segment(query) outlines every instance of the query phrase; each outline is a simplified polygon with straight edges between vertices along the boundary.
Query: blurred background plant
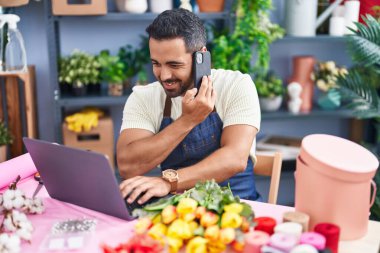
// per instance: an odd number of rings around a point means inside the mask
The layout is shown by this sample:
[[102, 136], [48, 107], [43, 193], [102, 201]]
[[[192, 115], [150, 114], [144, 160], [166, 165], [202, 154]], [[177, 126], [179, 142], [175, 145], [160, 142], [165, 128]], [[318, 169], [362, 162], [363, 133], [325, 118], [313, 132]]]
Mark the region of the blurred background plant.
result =
[[[363, 19], [366, 24], [356, 23], [357, 31], [351, 30], [355, 33], [347, 36], [348, 45], [349, 51], [356, 66], [350, 69], [347, 75], [338, 78], [338, 85], [340, 86], [343, 97], [350, 101], [349, 106], [354, 112], [357, 117], [363, 119], [373, 119], [376, 131], [376, 137], [373, 143], [364, 143], [366, 147], [379, 157], [380, 153], [380, 111], [378, 89], [380, 81], [380, 21], [367, 14]], [[380, 191], [377, 191], [375, 202], [371, 209], [371, 214], [370, 218], [376, 220], [380, 220]], [[374, 179], [378, 189], [380, 189], [380, 170], [378, 169]]]
[[0, 146], [11, 144], [13, 143], [13, 138], [9, 130], [5, 125], [3, 121], [0, 121]]
[[59, 58], [59, 82], [62, 83], [72, 84], [73, 86], [80, 87], [91, 84], [95, 84], [99, 83], [100, 73], [99, 69], [100, 65], [96, 57], [95, 56], [79, 50], [74, 50], [72, 54], [66, 57]]
[[[212, 60], [214, 68], [221, 68], [225, 69], [238, 70], [243, 73], [254, 73], [256, 68], [260, 71], [268, 71], [270, 61], [269, 46], [275, 40], [283, 37], [284, 31], [279, 25], [271, 23], [269, 16], [269, 12], [272, 8], [272, 4], [271, 0], [259, 0], [255, 1], [247, 0], [237, 0], [231, 10], [231, 14], [236, 16], [235, 24], [232, 31], [224, 31], [217, 33], [213, 40], [212, 47]], [[252, 66], [253, 55], [255, 51], [257, 59]]]
[[101, 67], [100, 76], [101, 81], [104, 81], [114, 85], [117, 84], [122, 85], [123, 81], [125, 80], [125, 76], [126, 76], [124, 72], [125, 67], [123, 62], [121, 62], [119, 56], [113, 56], [111, 55], [109, 50], [102, 50], [97, 57], [98, 60]]
[[276, 97], [277, 96], [282, 96], [284, 93], [284, 88], [282, 82], [282, 80], [276, 76], [273, 72], [260, 72], [262, 73], [257, 73], [254, 78], [256, 87], [259, 97], [272, 98]]

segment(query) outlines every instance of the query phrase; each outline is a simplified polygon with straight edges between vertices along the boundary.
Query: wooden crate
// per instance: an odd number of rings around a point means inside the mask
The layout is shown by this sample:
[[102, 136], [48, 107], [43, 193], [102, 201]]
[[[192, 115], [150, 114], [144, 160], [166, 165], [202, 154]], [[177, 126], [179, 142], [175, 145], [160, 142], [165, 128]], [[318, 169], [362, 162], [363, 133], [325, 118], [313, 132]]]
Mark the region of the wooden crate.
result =
[[69, 5], [68, 0], [52, 0], [52, 11], [53, 15], [103, 15], [107, 14], [107, 1], [105, 0], [92, 0], [90, 3], [86, 4], [70, 4]]
[[94, 128], [87, 132], [76, 133], [68, 129], [66, 121], [62, 123], [63, 143], [68, 146], [82, 149], [89, 150], [104, 154], [108, 157], [111, 167], [114, 168], [114, 139], [113, 122], [111, 118], [107, 117], [104, 117], [99, 119], [98, 127]]
[[[10, 153], [11, 157], [15, 157], [24, 153], [22, 138], [22, 120], [21, 122], [22, 112], [25, 112], [26, 120], [26, 136], [32, 138], [37, 138], [37, 119], [36, 106], [35, 83], [35, 66], [28, 66], [28, 72], [24, 73], [11, 74], [9, 73], [0, 73], [0, 77], [3, 85], [5, 85], [6, 93], [5, 99], [0, 91], [0, 104], [2, 105], [4, 98], [5, 100], [8, 117], [8, 126], [14, 138], [13, 143], [10, 147]], [[23, 81], [23, 92], [25, 97], [20, 99], [18, 81]], [[4, 114], [2, 106], [0, 106], [0, 118], [4, 120]], [[20, 100], [24, 100], [25, 104], [25, 108], [21, 108]]]

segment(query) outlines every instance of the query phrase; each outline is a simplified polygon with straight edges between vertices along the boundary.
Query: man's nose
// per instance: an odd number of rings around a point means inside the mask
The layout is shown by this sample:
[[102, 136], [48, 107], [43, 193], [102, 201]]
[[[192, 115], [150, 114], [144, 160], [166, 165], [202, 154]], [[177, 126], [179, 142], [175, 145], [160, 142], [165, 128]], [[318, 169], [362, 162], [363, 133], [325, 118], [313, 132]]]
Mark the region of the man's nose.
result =
[[168, 79], [171, 79], [172, 75], [172, 74], [169, 68], [163, 67], [161, 69], [160, 75], [160, 79], [164, 81]]

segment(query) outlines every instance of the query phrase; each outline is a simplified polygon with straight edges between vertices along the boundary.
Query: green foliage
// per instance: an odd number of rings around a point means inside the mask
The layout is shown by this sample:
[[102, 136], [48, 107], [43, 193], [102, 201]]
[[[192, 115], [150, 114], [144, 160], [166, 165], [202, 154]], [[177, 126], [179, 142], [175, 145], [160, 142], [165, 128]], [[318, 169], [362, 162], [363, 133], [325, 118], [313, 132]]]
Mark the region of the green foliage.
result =
[[62, 83], [74, 84], [78, 87], [82, 87], [83, 85], [94, 84], [99, 83], [100, 69], [99, 71], [100, 65], [98, 61], [95, 56], [89, 54], [78, 50], [74, 50], [74, 51], [70, 56], [60, 58], [58, 63], [59, 67], [59, 82]]
[[4, 123], [0, 121], [0, 146], [5, 145], [11, 144], [13, 141], [12, 135], [11, 134], [9, 130], [4, 124]]
[[[266, 70], [269, 68], [270, 57], [269, 50], [269, 45], [275, 40], [283, 36], [284, 30], [277, 25], [270, 22], [268, 13], [272, 6], [271, 0], [237, 0], [232, 11], [232, 15], [236, 14], [236, 19], [234, 29], [232, 33], [223, 33], [213, 39], [212, 54], [214, 68], [221, 68], [225, 69], [238, 70], [244, 73], [249, 73], [258, 68]], [[253, 54], [254, 46], [257, 54], [257, 60], [253, 67], [251, 64]]]
[[[349, 71], [348, 75], [339, 78], [338, 80], [343, 96], [351, 100], [349, 107], [352, 108], [357, 115], [362, 118], [375, 118], [376, 121], [380, 121], [379, 97], [375, 87], [379, 87], [380, 73], [380, 22], [369, 15], [363, 18], [365, 25], [356, 22], [356, 25], [359, 31], [354, 31], [354, 34], [348, 36], [348, 46], [354, 62], [358, 65]], [[380, 195], [378, 191], [374, 204], [371, 208], [371, 219], [380, 220]], [[380, 188], [380, 170], [378, 170], [374, 179], [378, 189]], [[377, 136], [378, 147], [380, 144], [380, 126], [377, 129]], [[377, 147], [377, 154], [379, 154], [380, 149]]]
[[254, 81], [258, 94], [258, 96], [264, 98], [272, 98], [278, 96], [282, 96], [284, 92], [283, 83], [282, 85], [282, 80], [277, 77], [272, 73], [271, 72], [263, 73], [258, 72], [255, 74]]
[[131, 78], [143, 70], [145, 66], [150, 60], [150, 55], [148, 43], [148, 37], [144, 36], [141, 36], [141, 42], [139, 47], [135, 49], [130, 45], [127, 45], [119, 49], [118, 56], [120, 60], [124, 65], [124, 71], [126, 78]]
[[109, 82], [107, 83], [113, 84], [117, 84], [122, 85], [124, 80], [126, 79], [126, 76], [124, 72], [125, 67], [123, 62], [121, 62], [119, 56], [112, 56], [109, 51], [110, 50], [102, 50], [98, 56], [97, 57], [99, 63], [101, 67], [100, 77], [102, 81]]

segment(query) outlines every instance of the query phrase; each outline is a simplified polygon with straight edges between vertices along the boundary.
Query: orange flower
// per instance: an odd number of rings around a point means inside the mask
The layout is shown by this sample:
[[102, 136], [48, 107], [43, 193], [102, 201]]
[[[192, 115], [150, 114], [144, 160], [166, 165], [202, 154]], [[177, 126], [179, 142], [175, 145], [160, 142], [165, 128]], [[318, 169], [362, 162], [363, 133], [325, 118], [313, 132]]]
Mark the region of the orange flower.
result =
[[136, 234], [142, 234], [146, 232], [153, 224], [150, 218], [146, 217], [139, 219], [135, 225], [135, 230]]
[[220, 230], [220, 232], [219, 241], [227, 245], [228, 244], [235, 240], [235, 230], [233, 228], [229, 227], [228, 228], [224, 228]]
[[167, 237], [167, 241], [169, 246], [169, 253], [177, 253], [179, 250], [183, 245], [183, 240], [178, 238], [172, 237]]
[[198, 206], [196, 209], [195, 214], [197, 219], [201, 219], [201, 218], [206, 212], [207, 211], [205, 207], [203, 206]]
[[196, 200], [189, 198], [182, 198], [179, 202], [177, 206], [177, 212], [181, 215], [189, 213], [191, 213], [195, 212], [196, 209], [198, 204]]
[[161, 215], [162, 219], [162, 223], [167, 224], [169, 224], [177, 218], [177, 216], [176, 207], [172, 205], [168, 205], [170, 206], [166, 206], [162, 211]]
[[202, 216], [200, 222], [203, 227], [208, 227], [213, 225], [217, 223], [219, 219], [219, 216], [212, 212], [208, 211], [203, 215]]
[[196, 237], [195, 237], [189, 241], [186, 247], [186, 253], [207, 253], [207, 244], [208, 240], [199, 236], [198, 236]]
[[186, 222], [180, 219], [176, 219], [178, 220], [173, 221], [169, 227], [168, 229], [168, 233], [167, 233], [169, 237], [174, 237], [182, 239], [190, 239], [193, 235], [190, 225]]
[[215, 241], [217, 240], [219, 236], [220, 230], [218, 225], [213, 225], [211, 226], [210, 226], [205, 230], [204, 235], [205, 238], [210, 240]]
[[242, 223], [240, 227], [240, 228], [243, 233], [247, 233], [249, 231], [250, 225], [250, 224], [246, 217], [242, 217]]
[[231, 203], [231, 204], [224, 206], [224, 211], [226, 212], [230, 212], [239, 214], [241, 213], [243, 209], [243, 205], [238, 203]]
[[236, 252], [242, 252], [244, 248], [244, 242], [240, 242], [236, 240], [234, 240], [231, 245], [233, 250]]
[[221, 227], [224, 228], [228, 228], [226, 227], [233, 228], [239, 228], [242, 223], [242, 218], [239, 214], [232, 212], [224, 212], [221, 219]]
[[222, 252], [226, 250], [226, 245], [222, 243], [219, 241], [210, 241], [207, 243], [207, 247], [208, 253], [218, 253]]

